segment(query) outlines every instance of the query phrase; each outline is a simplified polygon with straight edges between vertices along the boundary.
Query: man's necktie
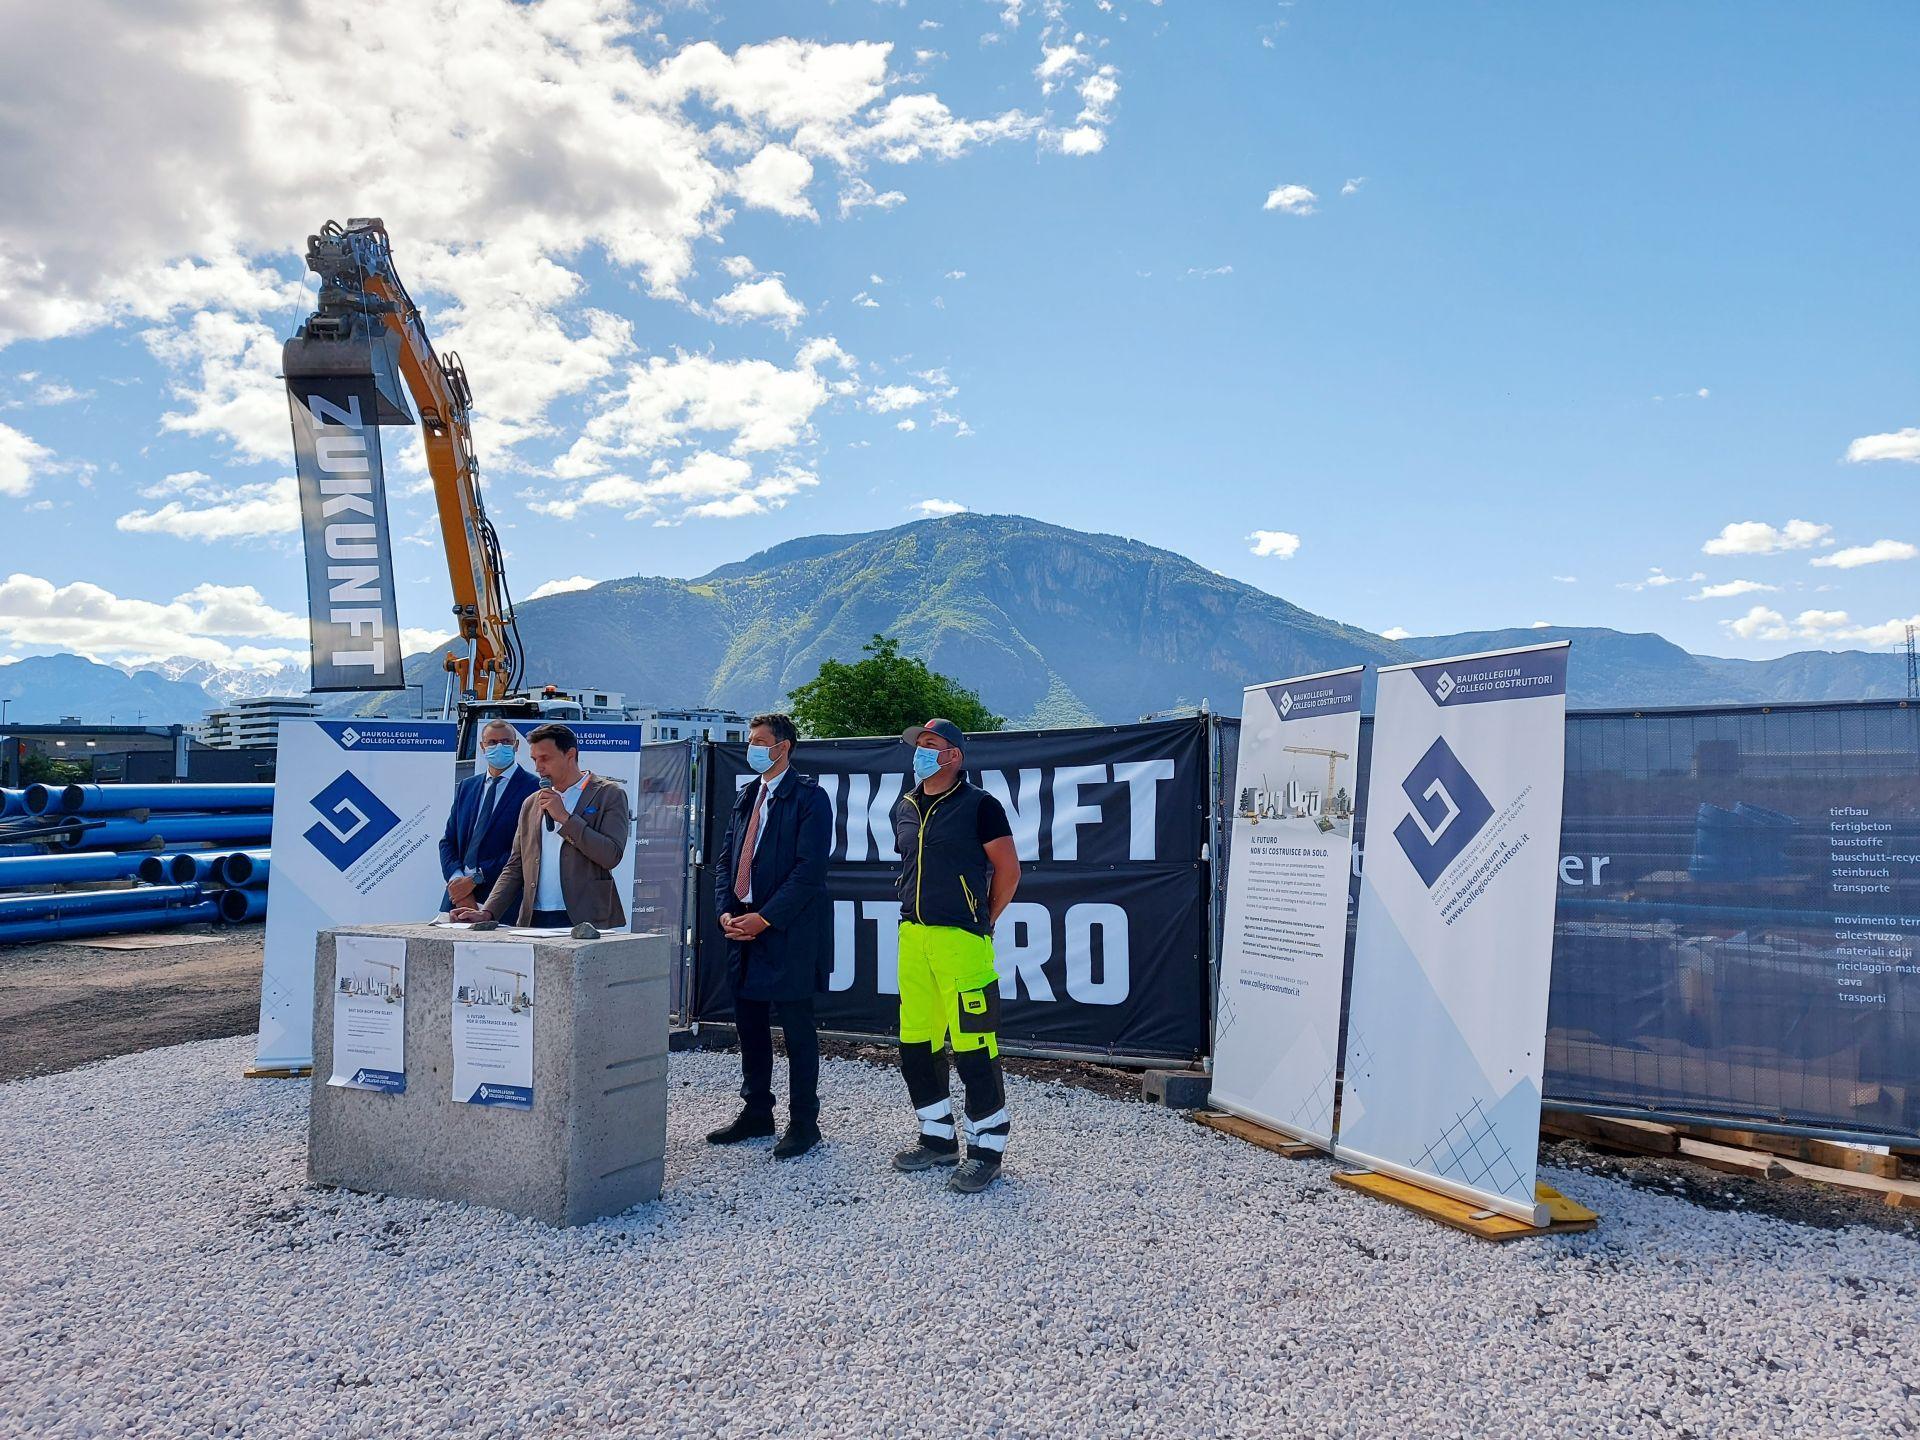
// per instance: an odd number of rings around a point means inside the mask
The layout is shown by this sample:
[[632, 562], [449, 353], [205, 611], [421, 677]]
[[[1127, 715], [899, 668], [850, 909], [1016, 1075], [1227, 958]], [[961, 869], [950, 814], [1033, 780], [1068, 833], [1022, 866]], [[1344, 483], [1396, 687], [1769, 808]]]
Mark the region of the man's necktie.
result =
[[500, 790], [504, 787], [504, 778], [490, 778], [485, 785], [485, 793], [481, 809], [468, 841], [466, 859], [470, 867], [475, 862], [496, 806]]
[[735, 896], [745, 901], [751, 890], [751, 869], [764, 805], [762, 793], [756, 790], [750, 822], [743, 840], [736, 871], [734, 890]]

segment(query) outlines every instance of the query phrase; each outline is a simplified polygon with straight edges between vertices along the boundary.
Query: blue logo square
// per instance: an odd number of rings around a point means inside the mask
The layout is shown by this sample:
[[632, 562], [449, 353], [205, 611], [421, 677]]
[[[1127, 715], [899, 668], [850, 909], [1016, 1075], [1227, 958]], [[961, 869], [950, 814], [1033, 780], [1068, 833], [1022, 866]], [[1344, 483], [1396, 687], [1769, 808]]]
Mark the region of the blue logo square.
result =
[[311, 800], [321, 819], [304, 833], [304, 837], [341, 872], [347, 870], [399, 824], [399, 818], [352, 772], [344, 772]]
[[1437, 739], [1401, 784], [1414, 810], [1396, 826], [1394, 836], [1429, 890], [1445, 869], [1490, 821], [1494, 808], [1443, 738]]

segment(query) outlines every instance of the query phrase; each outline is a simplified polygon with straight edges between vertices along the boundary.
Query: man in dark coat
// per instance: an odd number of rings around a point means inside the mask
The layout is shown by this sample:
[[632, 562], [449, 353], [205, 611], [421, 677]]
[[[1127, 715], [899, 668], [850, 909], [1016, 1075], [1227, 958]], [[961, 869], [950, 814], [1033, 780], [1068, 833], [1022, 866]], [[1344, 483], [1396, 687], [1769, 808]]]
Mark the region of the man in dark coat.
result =
[[728, 953], [743, 1072], [743, 1111], [729, 1126], [708, 1134], [710, 1143], [727, 1144], [774, 1135], [771, 1012], [777, 1005], [788, 1054], [790, 1085], [789, 1125], [773, 1150], [777, 1159], [801, 1155], [819, 1142], [819, 1051], [813, 996], [826, 989], [832, 966], [832, 911], [825, 884], [834, 823], [830, 802], [814, 778], [790, 769], [798, 729], [785, 713], [754, 716], [749, 733], [748, 761], [759, 777], [741, 791], [715, 870], [715, 904]]
[[537, 779], [517, 763], [520, 739], [513, 725], [497, 718], [483, 726], [476, 772], [458, 786], [439, 848], [446, 889], [439, 907], [443, 911], [483, 905], [513, 849], [516, 823], [524, 800], [539, 788]]

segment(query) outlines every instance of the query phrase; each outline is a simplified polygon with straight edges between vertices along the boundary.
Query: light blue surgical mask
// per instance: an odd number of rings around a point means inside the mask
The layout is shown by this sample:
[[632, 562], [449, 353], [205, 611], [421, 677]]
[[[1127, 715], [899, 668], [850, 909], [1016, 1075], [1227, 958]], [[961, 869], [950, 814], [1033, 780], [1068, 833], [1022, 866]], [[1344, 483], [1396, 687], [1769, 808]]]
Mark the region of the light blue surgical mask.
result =
[[511, 767], [515, 761], [516, 747], [509, 743], [497, 743], [487, 747], [484, 753], [484, 758], [489, 767], [497, 771], [503, 771]]
[[765, 774], [773, 765], [770, 745], [750, 744], [747, 750], [747, 760], [750, 768], [758, 774]]
[[915, 747], [913, 757], [913, 772], [917, 780], [923, 783], [937, 773], [941, 767], [941, 757], [944, 752], [930, 747]]

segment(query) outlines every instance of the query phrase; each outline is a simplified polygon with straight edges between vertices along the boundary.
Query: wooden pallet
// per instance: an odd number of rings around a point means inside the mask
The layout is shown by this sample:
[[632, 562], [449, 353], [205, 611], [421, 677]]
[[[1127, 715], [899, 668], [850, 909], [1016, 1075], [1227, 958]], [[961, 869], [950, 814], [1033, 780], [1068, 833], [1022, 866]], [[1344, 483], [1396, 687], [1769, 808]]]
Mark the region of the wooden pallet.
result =
[[1194, 1111], [1191, 1117], [1195, 1122], [1220, 1132], [1232, 1135], [1286, 1158], [1295, 1159], [1323, 1153], [1320, 1148], [1232, 1114], [1213, 1111]]
[[1445, 1225], [1486, 1240], [1501, 1242], [1522, 1238], [1586, 1232], [1596, 1228], [1599, 1214], [1565, 1197], [1552, 1187], [1536, 1182], [1536, 1199], [1549, 1207], [1550, 1224], [1540, 1228], [1505, 1215], [1481, 1209], [1475, 1205], [1374, 1171], [1336, 1172], [1332, 1178], [1336, 1184], [1407, 1208]]

